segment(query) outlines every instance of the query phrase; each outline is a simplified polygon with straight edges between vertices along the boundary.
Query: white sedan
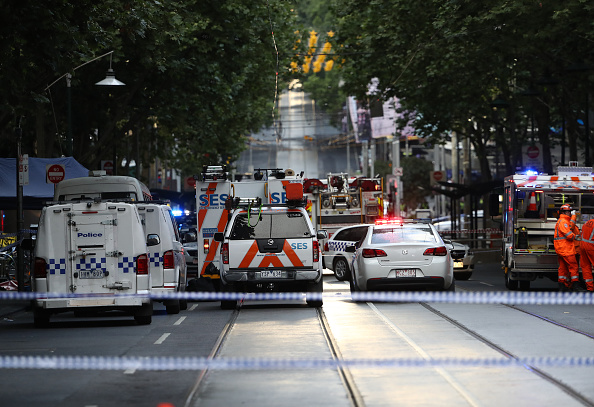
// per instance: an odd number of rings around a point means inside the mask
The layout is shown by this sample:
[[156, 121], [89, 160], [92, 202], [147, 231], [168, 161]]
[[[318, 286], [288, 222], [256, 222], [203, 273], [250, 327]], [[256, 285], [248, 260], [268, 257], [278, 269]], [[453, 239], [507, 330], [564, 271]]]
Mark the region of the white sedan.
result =
[[453, 271], [453, 262], [450, 252], [434, 226], [429, 223], [397, 219], [387, 220], [377, 220], [375, 225], [368, 226], [367, 233], [357, 245], [346, 250], [354, 253], [351, 270], [352, 276], [350, 280], [351, 292], [366, 291], [389, 291], [406, 289], [444, 290], [455, 291], [455, 285]]

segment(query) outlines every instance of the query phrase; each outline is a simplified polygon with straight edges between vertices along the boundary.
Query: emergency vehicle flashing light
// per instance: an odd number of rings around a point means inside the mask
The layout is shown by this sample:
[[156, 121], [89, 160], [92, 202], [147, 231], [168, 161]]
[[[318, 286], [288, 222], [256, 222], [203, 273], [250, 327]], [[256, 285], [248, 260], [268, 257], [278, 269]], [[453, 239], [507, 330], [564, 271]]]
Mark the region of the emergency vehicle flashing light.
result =
[[398, 226], [402, 226], [403, 222], [404, 221], [400, 218], [382, 218], [380, 219], [376, 219], [375, 224], [375, 225], [380, 226], [387, 226], [391, 225]]

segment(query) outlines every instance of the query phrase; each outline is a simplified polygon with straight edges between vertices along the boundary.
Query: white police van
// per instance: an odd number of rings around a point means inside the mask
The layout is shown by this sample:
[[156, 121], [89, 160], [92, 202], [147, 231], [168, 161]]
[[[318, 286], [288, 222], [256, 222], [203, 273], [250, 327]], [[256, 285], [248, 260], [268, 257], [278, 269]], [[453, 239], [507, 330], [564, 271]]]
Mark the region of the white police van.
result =
[[[151, 293], [177, 293], [185, 291], [187, 274], [187, 267], [185, 259], [183, 246], [176, 222], [170, 207], [167, 205], [155, 203], [141, 203], [137, 205], [145, 232], [149, 261], [149, 271], [151, 278]], [[163, 301], [168, 314], [177, 314], [182, 309], [187, 309], [187, 300], [170, 298]]]
[[51, 315], [58, 312], [82, 310], [90, 311], [109, 310], [125, 310], [130, 312], [139, 324], [150, 324], [152, 320], [152, 303], [149, 297], [151, 286], [147, 248], [144, 231], [136, 204], [102, 201], [98, 198], [87, 202], [59, 203], [44, 207], [41, 213], [35, 250], [35, 262], [33, 280], [33, 290], [40, 295], [33, 302], [35, 327], [48, 326]]

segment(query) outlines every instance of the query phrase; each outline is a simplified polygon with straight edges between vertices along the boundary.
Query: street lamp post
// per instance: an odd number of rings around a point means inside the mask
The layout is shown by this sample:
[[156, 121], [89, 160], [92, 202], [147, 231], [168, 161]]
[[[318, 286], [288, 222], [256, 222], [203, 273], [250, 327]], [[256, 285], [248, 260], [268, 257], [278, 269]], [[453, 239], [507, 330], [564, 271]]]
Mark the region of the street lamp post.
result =
[[69, 156], [73, 157], [73, 143], [72, 120], [72, 111], [71, 88], [72, 73], [78, 69], [90, 63], [109, 55], [110, 57], [110, 66], [107, 72], [105, 79], [96, 83], [97, 86], [122, 86], [126, 85], [115, 78], [115, 74], [112, 68], [112, 55], [114, 51], [110, 51], [92, 59], [72, 69], [72, 71], [66, 73], [55, 80], [44, 89], [44, 91], [48, 91], [53, 85], [62, 79], [66, 77], [67, 93], [67, 151]]

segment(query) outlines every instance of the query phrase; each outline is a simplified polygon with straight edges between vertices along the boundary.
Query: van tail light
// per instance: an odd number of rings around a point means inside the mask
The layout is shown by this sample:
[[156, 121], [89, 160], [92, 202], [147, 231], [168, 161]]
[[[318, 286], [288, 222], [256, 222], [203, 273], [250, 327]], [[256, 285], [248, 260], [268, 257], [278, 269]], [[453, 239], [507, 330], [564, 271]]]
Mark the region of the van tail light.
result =
[[148, 258], [147, 254], [142, 254], [136, 257], [136, 271], [137, 275], [148, 275], [149, 271]]
[[209, 253], [210, 241], [210, 239], [204, 239], [203, 241], [203, 245], [204, 253], [207, 254]]
[[319, 242], [316, 240], [314, 240], [313, 243], [313, 262], [319, 262]]
[[229, 247], [228, 243], [223, 243], [221, 250], [222, 260], [223, 264], [229, 264]]
[[46, 261], [42, 258], [35, 258], [34, 271], [34, 278], [46, 278], [47, 276], [47, 272]]
[[172, 250], [168, 251], [166, 251], [163, 256], [163, 265], [164, 269], [174, 269], [175, 267], [174, 254]]
[[380, 249], [369, 249], [367, 248], [362, 250], [362, 256], [366, 258], [381, 257], [387, 257], [387, 253], [384, 250]]
[[428, 256], [446, 256], [448, 253], [448, 249], [444, 246], [440, 246], [442, 247], [430, 248], [426, 249], [423, 255]]
[[324, 245], [324, 251], [327, 252], [329, 251], [329, 247], [327, 241]]

